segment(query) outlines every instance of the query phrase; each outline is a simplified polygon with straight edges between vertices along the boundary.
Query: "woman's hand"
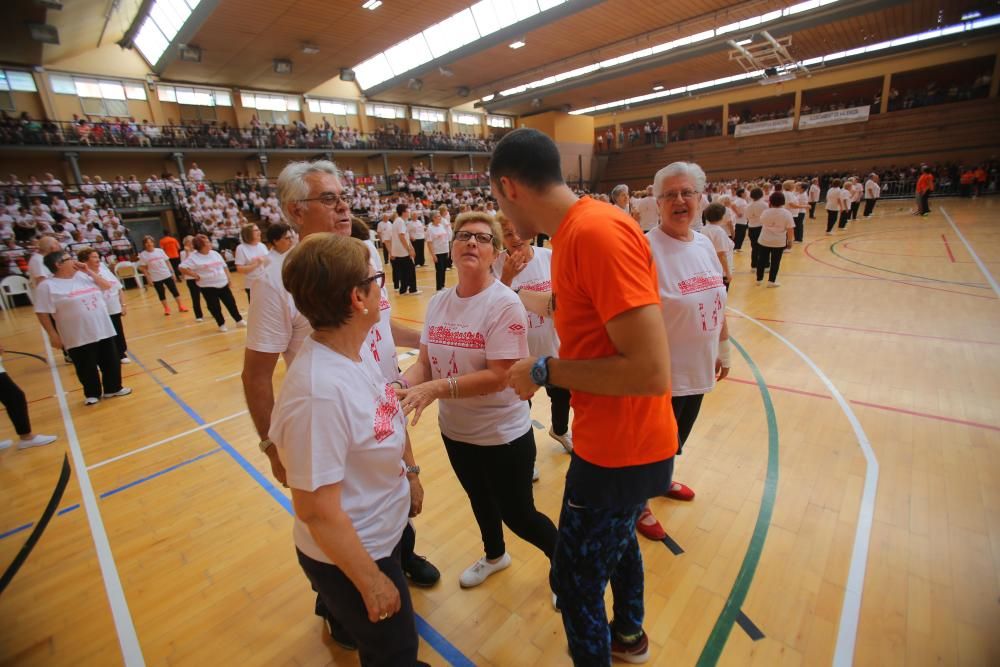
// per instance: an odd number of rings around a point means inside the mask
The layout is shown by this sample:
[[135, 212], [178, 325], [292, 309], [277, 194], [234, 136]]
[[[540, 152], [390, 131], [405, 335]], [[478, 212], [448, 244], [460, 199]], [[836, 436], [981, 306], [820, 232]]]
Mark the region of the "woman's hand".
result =
[[412, 475], [407, 475], [410, 486], [410, 508], [409, 517], [416, 517], [421, 513], [424, 496], [424, 491], [418, 476], [414, 474]]
[[369, 621], [375, 623], [385, 620], [400, 610], [401, 606], [399, 591], [391, 580], [384, 573], [379, 570], [371, 582], [360, 591], [362, 595], [368, 614]]
[[728, 366], [724, 366], [721, 359], [717, 359], [715, 363], [715, 369], [716, 381], [720, 381], [727, 377], [729, 373], [730, 369]]
[[[395, 390], [405, 415], [409, 416], [413, 412], [413, 418], [411, 425], [416, 426], [423, 410], [441, 396], [447, 395], [447, 380], [433, 380], [403, 389]], [[442, 383], [445, 387], [445, 394], [441, 393]]]
[[529, 261], [526, 251], [521, 250], [513, 253], [509, 253], [505, 258], [504, 264], [502, 269], [501, 280], [504, 284], [510, 286], [514, 277], [516, 277], [527, 265]]

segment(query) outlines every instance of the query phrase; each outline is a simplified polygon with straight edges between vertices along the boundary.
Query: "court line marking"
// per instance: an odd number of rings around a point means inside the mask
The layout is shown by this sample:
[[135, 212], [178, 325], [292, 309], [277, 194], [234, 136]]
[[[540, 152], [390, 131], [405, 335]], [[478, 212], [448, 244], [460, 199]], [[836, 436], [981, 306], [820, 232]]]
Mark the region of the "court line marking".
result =
[[941, 238], [947, 252], [948, 257], [952, 263], [956, 263], [955, 257], [951, 249], [945, 234], [941, 233]]
[[[985, 289], [985, 287], [971, 282], [940, 279], [929, 276], [917, 274], [911, 274], [875, 265], [867, 264], [845, 256], [838, 251], [838, 246], [845, 244], [849, 241], [860, 238], [864, 234], [860, 234], [848, 239], [846, 238], [835, 241], [830, 245], [829, 249], [832, 254], [842, 260], [868, 268], [887, 273], [944, 284], [955, 285], [965, 287], [971, 287], [979, 289]], [[876, 234], [879, 232], [871, 232], [867, 235]]]
[[237, 372], [216, 378], [215, 381], [217, 382], [226, 380], [242, 375], [242, 371], [237, 371]]
[[879, 465], [869, 440], [860, 422], [847, 401], [830, 379], [808, 356], [786, 338], [772, 328], [736, 309], [729, 307], [731, 311], [768, 332], [783, 343], [810, 367], [840, 406], [852, 427], [866, 461], [866, 470], [851, 559], [841, 612], [836, 645], [832, 663], [836, 667], [848, 667], [852, 664], [856, 641], [872, 526], [879, 474]]
[[117, 570], [110, 544], [100, 512], [67, 401], [65, 393], [47, 333], [42, 329], [43, 342], [66, 432], [67, 441], [76, 471], [76, 476], [94, 544], [124, 661], [127, 667], [137, 667], [145, 665], [141, 648]]
[[773, 514], [776, 497], [779, 474], [779, 437], [776, 413], [767, 385], [759, 368], [744, 348], [730, 335], [730, 340], [750, 367], [757, 382], [766, 415], [768, 434], [767, 472], [759, 510], [752, 534], [739, 570], [728, 596], [697, 661], [697, 667], [712, 667], [718, 663], [733, 627], [739, 622], [739, 616], [744, 615], [742, 610], [760, 560]]
[[[183, 329], [200, 326], [201, 326], [205, 323], [195, 323], [189, 324], [162, 330], [137, 336], [128, 336], [129, 341], [135, 341], [158, 336], [177, 332]], [[131, 309], [131, 304], [127, 304], [128, 305]]]
[[155, 448], [189, 435], [212, 427], [248, 413], [247, 409], [202, 425], [135, 449], [88, 466], [87, 470], [93, 470]]
[[[212, 428], [206, 428], [205, 432], [242, 468], [290, 514], [294, 517], [294, 510], [290, 500], [267, 478], [261, 473], [227, 441]], [[430, 647], [455, 667], [475, 667], [474, 663], [470, 660], [418, 614], [414, 613], [419, 633]], [[129, 356], [144, 370], [165, 393], [195, 421], [201, 425], [207, 424], [199, 414], [147, 368], [133, 352], [129, 352]]]
[[989, 283], [997, 297], [1000, 298], [1000, 287], [981, 259], [965, 236], [959, 229], [951, 217], [945, 209], [941, 206], [940, 210], [956, 234], [963, 243], [977, 265]]
[[167, 348], [171, 348], [188, 343], [210, 337], [216, 337], [220, 335], [227, 335], [239, 332], [243, 327], [234, 327], [234, 328], [225, 332], [216, 331], [209, 333], [196, 336], [191, 338], [185, 339], [168, 344], [163, 347]]

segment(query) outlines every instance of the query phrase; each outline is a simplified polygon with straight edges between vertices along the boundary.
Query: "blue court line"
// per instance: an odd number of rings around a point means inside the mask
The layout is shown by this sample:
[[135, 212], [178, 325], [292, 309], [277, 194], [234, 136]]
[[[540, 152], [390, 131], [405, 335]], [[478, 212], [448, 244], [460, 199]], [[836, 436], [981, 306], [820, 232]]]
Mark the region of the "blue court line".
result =
[[[258, 471], [255, 467], [211, 427], [204, 431], [216, 441], [223, 450], [280, 504], [290, 515], [295, 516], [291, 502], [271, 481]], [[418, 634], [440, 655], [454, 667], [475, 667], [475, 663], [470, 660], [420, 616], [414, 613]], [[201, 426], [207, 423], [193, 408], [186, 403], [171, 389], [150, 371], [133, 352], [128, 352], [129, 356], [197, 423]]]

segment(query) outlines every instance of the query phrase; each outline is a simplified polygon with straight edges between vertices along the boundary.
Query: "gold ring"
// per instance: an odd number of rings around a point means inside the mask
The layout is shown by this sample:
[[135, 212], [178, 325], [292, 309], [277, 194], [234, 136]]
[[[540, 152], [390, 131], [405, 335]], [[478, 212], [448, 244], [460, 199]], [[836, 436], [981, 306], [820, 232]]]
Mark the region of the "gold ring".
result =
[[387, 613], [383, 613], [379, 615], [379, 620], [384, 620], [388, 618], [388, 614]]

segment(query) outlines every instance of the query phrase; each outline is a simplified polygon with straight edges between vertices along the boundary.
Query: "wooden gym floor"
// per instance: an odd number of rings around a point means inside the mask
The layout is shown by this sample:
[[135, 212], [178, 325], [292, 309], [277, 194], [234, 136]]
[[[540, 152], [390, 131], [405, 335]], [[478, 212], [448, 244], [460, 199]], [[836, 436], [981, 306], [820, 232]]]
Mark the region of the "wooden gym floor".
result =
[[[646, 623], [654, 665], [827, 665], [913, 665], [998, 665], [1000, 655], [1000, 294], [975, 261], [1000, 277], [1000, 199], [931, 201], [935, 212], [924, 220], [907, 215], [910, 202], [880, 202], [875, 218], [826, 237], [820, 220], [807, 222], [806, 242], [784, 257], [778, 290], [756, 288], [749, 274], [749, 253], [737, 254], [737, 276], [730, 295], [730, 329], [738, 347], [731, 376], [708, 397], [675, 475], [699, 494], [688, 505], [657, 498], [651, 504], [671, 536], [668, 545], [641, 540], [646, 570]], [[313, 596], [293, 556], [288, 494], [272, 485], [245, 407], [239, 378], [245, 330], [218, 333], [210, 322], [195, 325], [191, 314], [162, 317], [152, 291], [129, 290], [126, 327], [135, 363], [123, 369], [134, 394], [86, 409], [71, 367], [55, 359], [68, 410], [62, 410], [38, 324], [27, 307], [0, 317], [5, 366], [28, 395], [35, 431], [60, 435], [56, 444], [42, 449], [0, 452], [0, 568], [13, 561], [50, 499], [66, 454], [74, 471], [56, 514], [0, 601], [0, 663], [15, 665], [183, 664], [188, 665], [354, 665], [358, 658], [330, 644], [312, 610]], [[411, 431], [427, 495], [416, 544], [444, 573], [435, 589], [412, 590], [422, 639], [421, 658], [435, 665], [569, 665], [560, 619], [549, 604], [546, 561], [539, 552], [510, 535], [514, 566], [474, 590], [460, 590], [457, 577], [482, 551], [467, 500], [447, 463], [433, 417]], [[548, 401], [541, 393], [533, 408], [541, 479], [535, 487], [537, 505], [555, 520], [568, 458], [548, 435]], [[433, 270], [418, 271], [423, 295], [394, 299], [395, 314], [418, 327], [432, 290]]]

